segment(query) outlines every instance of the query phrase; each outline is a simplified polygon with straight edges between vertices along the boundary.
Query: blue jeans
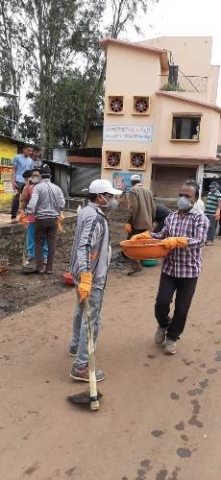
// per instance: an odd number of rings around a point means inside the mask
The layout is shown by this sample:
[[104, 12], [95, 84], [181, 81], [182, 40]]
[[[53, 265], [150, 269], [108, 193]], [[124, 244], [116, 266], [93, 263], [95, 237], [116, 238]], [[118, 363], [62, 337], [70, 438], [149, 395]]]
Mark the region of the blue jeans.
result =
[[216, 229], [216, 222], [215, 217], [214, 215], [206, 214], [206, 215], [210, 222], [208, 231], [207, 236], [207, 241], [211, 241], [213, 242], [215, 237]]
[[[85, 368], [88, 364], [88, 350], [87, 327], [87, 320], [84, 315], [84, 302], [80, 303], [79, 295], [77, 292], [77, 303], [74, 315], [73, 328], [73, 336], [70, 342], [70, 346], [74, 346], [78, 347], [78, 351], [77, 358], [75, 364], [77, 368]], [[101, 311], [103, 300], [104, 291], [100, 289], [96, 288], [92, 288], [91, 294], [89, 299], [89, 303], [91, 315], [91, 321], [94, 339], [94, 343], [96, 343], [97, 337], [100, 329], [101, 323]]]
[[[26, 246], [27, 254], [29, 259], [34, 259], [35, 257], [35, 223], [30, 223], [27, 228], [26, 241]], [[44, 238], [43, 245], [43, 259], [47, 259], [48, 253], [48, 246], [46, 238]]]

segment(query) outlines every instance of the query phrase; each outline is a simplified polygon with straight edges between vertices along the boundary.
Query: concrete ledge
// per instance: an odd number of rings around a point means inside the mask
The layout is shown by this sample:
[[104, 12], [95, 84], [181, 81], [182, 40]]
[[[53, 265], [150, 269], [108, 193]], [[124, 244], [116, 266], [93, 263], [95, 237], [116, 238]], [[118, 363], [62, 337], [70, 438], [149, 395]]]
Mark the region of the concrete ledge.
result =
[[[21, 254], [24, 248], [25, 242], [26, 233], [23, 226], [20, 224], [2, 224], [0, 227], [0, 255], [7, 256], [10, 260], [10, 257], [14, 257]], [[57, 243], [60, 245], [70, 243], [72, 243], [74, 234], [76, 219], [76, 213], [70, 212], [64, 212], [65, 219], [62, 224], [63, 228], [62, 232], [58, 232], [57, 239]]]

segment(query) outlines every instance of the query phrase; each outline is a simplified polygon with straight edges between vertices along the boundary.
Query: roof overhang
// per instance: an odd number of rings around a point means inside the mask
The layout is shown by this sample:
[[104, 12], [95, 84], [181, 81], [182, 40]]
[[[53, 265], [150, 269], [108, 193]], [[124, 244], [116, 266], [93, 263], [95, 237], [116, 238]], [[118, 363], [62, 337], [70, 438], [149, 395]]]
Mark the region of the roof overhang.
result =
[[170, 99], [174, 99], [182, 101], [186, 103], [192, 104], [210, 109], [216, 112], [220, 115], [221, 115], [221, 108], [216, 105], [205, 102], [191, 98], [177, 94], [178, 93], [172, 92], [158, 91], [157, 90], [156, 95], [166, 98]]
[[143, 45], [139, 43], [126, 42], [126, 41], [110, 38], [100, 39], [100, 43], [104, 50], [107, 51], [108, 46], [112, 45], [112, 46], [129, 48], [130, 49], [136, 49], [137, 51], [141, 51], [145, 53], [149, 53], [154, 54], [159, 56], [160, 58], [161, 67], [162, 71], [167, 71], [168, 69], [168, 55], [167, 50], [154, 47], [147, 45]]

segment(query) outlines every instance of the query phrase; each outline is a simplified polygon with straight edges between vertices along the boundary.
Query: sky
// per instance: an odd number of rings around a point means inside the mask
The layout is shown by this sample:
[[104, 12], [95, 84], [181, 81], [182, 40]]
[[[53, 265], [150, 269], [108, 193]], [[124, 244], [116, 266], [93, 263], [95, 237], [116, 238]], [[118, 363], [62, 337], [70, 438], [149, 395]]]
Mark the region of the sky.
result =
[[[213, 49], [211, 63], [221, 65], [221, 0], [159, 0], [159, 3], [154, 6], [145, 20], [142, 16], [138, 22], [142, 31], [142, 37], [138, 37], [134, 30], [130, 29], [127, 35], [127, 39], [133, 41], [152, 38], [160, 36], [213, 36]], [[221, 107], [221, 71], [220, 76], [217, 102]]]

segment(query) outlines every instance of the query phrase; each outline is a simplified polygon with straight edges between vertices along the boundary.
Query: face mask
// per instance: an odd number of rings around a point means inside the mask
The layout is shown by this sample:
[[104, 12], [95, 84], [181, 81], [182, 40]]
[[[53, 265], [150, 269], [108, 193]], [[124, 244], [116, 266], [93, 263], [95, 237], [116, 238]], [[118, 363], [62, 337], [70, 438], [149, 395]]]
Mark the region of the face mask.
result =
[[177, 201], [178, 207], [178, 209], [181, 211], [187, 211], [191, 209], [192, 207], [192, 205], [189, 199], [183, 196], [182, 196], [178, 198], [178, 203]]
[[106, 201], [106, 205], [102, 205], [101, 208], [108, 208], [110, 212], [111, 211], [115, 211], [118, 207], [119, 206], [117, 200], [113, 198], [113, 199], [108, 200], [102, 195], [101, 195], [104, 200]]
[[39, 178], [37, 177], [32, 177], [31, 182], [32, 184], [36, 184], [39, 183]]

